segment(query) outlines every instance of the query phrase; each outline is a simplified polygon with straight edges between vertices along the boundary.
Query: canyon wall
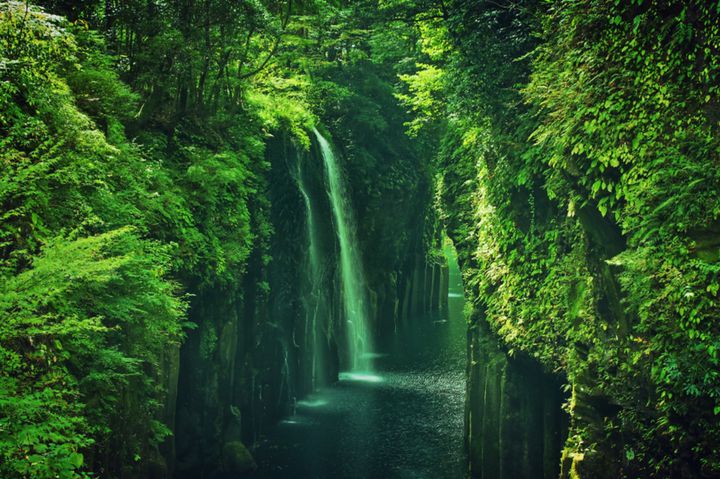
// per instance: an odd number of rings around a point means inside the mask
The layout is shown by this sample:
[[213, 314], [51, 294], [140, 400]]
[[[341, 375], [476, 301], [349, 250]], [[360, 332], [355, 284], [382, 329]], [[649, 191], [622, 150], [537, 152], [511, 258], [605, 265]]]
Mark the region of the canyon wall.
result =
[[[264, 429], [292, 411], [294, 403], [315, 388], [335, 382], [340, 369], [346, 366], [346, 331], [339, 278], [339, 246], [331, 212], [322, 162], [317, 141], [305, 148], [285, 132], [277, 132], [267, 143], [266, 156], [269, 166], [265, 185], [268, 204], [262, 205], [273, 231], [267, 244], [255, 244], [242, 284], [226, 288], [199, 289], [191, 301], [190, 318], [198, 326], [190, 332], [177, 358], [169, 362], [169, 385], [174, 384], [173, 373], [178, 376], [176, 409], [169, 400], [165, 415], [175, 421], [175, 437], [164, 446], [170, 468], [179, 477], [210, 477], [229, 472], [240, 472], [240, 443], [249, 448], [262, 437]], [[447, 307], [447, 266], [440, 260], [428, 259], [422, 239], [407, 234], [403, 229], [412, 218], [399, 222], [387, 221], [378, 225], [379, 210], [365, 212], [358, 226], [368, 279], [366, 284], [371, 326], [374, 334], [393, 334], [399, 322]], [[390, 253], [384, 251], [387, 237], [398, 248]], [[311, 248], [316, 248], [316, 258], [311, 258]], [[359, 180], [350, 177], [351, 188]], [[384, 248], [369, 247], [372, 241]], [[422, 211], [422, 205], [414, 205], [417, 211]]]

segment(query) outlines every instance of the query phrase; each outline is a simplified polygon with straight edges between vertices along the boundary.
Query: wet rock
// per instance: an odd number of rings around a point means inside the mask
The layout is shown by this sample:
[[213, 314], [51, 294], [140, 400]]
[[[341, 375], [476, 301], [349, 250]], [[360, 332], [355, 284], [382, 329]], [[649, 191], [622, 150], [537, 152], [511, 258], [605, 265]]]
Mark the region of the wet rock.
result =
[[226, 443], [223, 448], [222, 459], [223, 470], [225, 473], [242, 474], [248, 474], [256, 470], [257, 468], [255, 461], [247, 447], [241, 441], [232, 441]]
[[[559, 379], [547, 374], [533, 359], [519, 354], [510, 357], [498, 345], [486, 322], [483, 311], [477, 308], [470, 316], [473, 322], [470, 331], [468, 381], [466, 412], [466, 438], [470, 462], [469, 466], [472, 477], [487, 479], [513, 479], [517, 478], [554, 479], [559, 476], [559, 460], [567, 429], [567, 418], [561, 407], [564, 399]], [[603, 476], [582, 476], [583, 479]], [[573, 475], [566, 479], [577, 479]]]

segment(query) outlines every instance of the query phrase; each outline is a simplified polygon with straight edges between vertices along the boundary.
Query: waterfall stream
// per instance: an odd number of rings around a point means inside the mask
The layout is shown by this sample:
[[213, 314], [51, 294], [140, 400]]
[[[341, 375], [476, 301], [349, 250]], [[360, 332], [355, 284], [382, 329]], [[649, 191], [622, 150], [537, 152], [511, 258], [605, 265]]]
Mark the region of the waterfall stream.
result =
[[312, 361], [310, 366], [311, 386], [313, 390], [317, 387], [319, 378], [323, 376], [321, 369], [323, 363], [319, 357], [319, 345], [321, 333], [318, 323], [318, 315], [320, 311], [326, 311], [324, 307], [325, 295], [323, 280], [324, 271], [316, 221], [314, 206], [312, 202], [305, 182], [303, 161], [307, 159], [302, 155], [298, 155], [297, 162], [297, 170], [294, 178], [303, 199], [307, 213], [306, 227], [308, 244], [307, 261], [307, 270], [310, 287], [310, 297], [305, 299], [305, 323], [304, 327], [305, 349], [312, 352]]
[[314, 129], [321, 151], [321, 155], [324, 163], [327, 192], [329, 196], [335, 228], [339, 244], [340, 263], [339, 268], [342, 291], [343, 310], [345, 314], [349, 369], [355, 371], [367, 371], [371, 369], [370, 352], [371, 350], [364, 276], [353, 213], [342, 171], [330, 144], [318, 131]]

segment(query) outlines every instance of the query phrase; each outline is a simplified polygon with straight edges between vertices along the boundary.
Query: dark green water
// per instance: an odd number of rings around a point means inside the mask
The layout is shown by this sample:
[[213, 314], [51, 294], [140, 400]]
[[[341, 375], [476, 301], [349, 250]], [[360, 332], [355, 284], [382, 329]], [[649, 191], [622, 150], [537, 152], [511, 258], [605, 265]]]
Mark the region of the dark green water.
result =
[[259, 468], [253, 477], [266, 478], [319, 479], [342, 478], [400, 478], [455, 479], [465, 477], [465, 456], [463, 447], [464, 368], [466, 339], [461, 281], [456, 265], [451, 265], [449, 307], [444, 317], [418, 318], [406, 329], [378, 345], [374, 372], [366, 374], [343, 374], [336, 385], [320, 390], [297, 404], [296, 414], [283, 421], [268, 433], [266, 440], [255, 452]]

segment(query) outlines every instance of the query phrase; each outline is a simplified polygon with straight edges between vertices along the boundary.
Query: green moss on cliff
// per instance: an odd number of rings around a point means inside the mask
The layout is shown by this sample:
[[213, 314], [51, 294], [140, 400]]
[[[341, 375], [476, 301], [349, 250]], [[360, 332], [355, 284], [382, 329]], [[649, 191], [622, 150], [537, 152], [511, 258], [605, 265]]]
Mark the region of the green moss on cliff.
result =
[[720, 43], [715, 7], [705, 2], [523, 2], [506, 5], [482, 1], [456, 1], [436, 10], [407, 11], [420, 27], [421, 48], [416, 57], [416, 74], [404, 77], [408, 93], [401, 97], [418, 117], [411, 125], [411, 133], [440, 134], [437, 168], [440, 216], [458, 248], [470, 296], [485, 313], [487, 322], [509, 355], [522, 351], [537, 359], [547, 371], [562, 374], [574, 391], [568, 408], [572, 421], [565, 457], [573, 458], [562, 474], [582, 477], [695, 476], [719, 474], [720, 468], [715, 451], [720, 440], [717, 419], [720, 397], [718, 377], [718, 267], [716, 249], [720, 211], [718, 117], [717, 49]]

